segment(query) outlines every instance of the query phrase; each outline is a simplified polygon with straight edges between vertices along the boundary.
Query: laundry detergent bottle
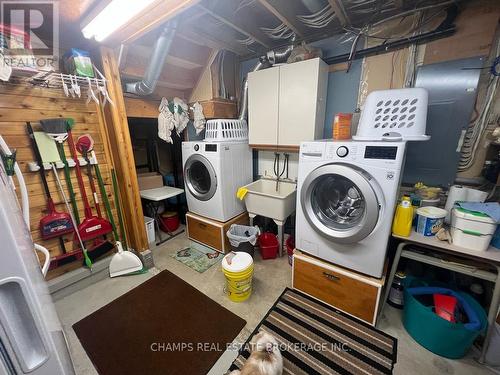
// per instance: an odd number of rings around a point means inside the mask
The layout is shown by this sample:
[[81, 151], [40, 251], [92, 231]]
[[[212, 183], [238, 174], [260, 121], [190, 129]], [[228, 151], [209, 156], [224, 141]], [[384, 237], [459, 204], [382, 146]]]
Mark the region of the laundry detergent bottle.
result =
[[407, 237], [410, 235], [412, 227], [413, 212], [413, 208], [411, 202], [410, 197], [404, 195], [402, 199], [396, 209], [396, 210], [392, 227], [392, 233], [398, 236]]

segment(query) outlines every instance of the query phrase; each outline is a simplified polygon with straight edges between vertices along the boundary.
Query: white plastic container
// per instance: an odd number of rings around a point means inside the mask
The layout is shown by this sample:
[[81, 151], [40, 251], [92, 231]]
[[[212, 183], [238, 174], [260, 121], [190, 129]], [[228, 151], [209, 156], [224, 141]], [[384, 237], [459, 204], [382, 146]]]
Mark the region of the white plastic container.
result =
[[144, 216], [144, 220], [149, 245], [150, 244], [155, 242], [155, 236], [154, 219], [146, 216]]
[[203, 140], [207, 142], [238, 141], [244, 141], [248, 140], [248, 126], [246, 120], [230, 119], [215, 119], [211, 120], [208, 120], [206, 124], [205, 139]]
[[493, 235], [496, 229], [497, 225], [493, 219], [484, 214], [466, 210], [461, 208], [452, 208], [451, 229], [452, 240], [455, 245], [477, 251], [483, 251], [487, 250]]
[[421, 234], [425, 236], [434, 236], [439, 230], [442, 226], [447, 213], [447, 211], [443, 209], [432, 206], [425, 207], [417, 208], [417, 221], [416, 232]]

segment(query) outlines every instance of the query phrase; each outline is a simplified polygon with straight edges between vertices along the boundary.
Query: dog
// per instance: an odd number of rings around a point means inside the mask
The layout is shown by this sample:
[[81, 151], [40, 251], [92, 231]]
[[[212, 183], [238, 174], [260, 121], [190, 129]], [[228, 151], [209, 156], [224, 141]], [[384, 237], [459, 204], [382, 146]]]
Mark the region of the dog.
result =
[[267, 332], [261, 331], [253, 337], [250, 344], [251, 354], [241, 370], [234, 370], [228, 375], [282, 375], [283, 371], [283, 360], [277, 340]]

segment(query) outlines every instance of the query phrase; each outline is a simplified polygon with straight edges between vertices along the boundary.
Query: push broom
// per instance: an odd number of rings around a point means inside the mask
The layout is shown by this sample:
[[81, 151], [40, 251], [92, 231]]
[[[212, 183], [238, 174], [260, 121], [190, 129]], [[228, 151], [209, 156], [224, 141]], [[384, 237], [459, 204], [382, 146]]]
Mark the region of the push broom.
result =
[[[84, 213], [85, 217], [81, 223], [77, 226], [77, 237], [83, 241], [87, 241], [95, 239], [99, 237], [104, 236], [112, 231], [111, 224], [105, 219], [93, 216], [91, 208], [87, 198], [86, 191], [82, 176], [74, 142], [72, 137], [71, 130], [67, 123], [68, 119], [53, 119], [44, 121], [44, 131], [54, 137], [67, 137], [70, 152], [75, 164], [75, 169], [78, 183], [84, 206]], [[91, 264], [91, 259], [95, 259], [115, 247], [108, 241], [104, 241], [95, 246], [89, 252], [85, 259], [84, 263], [90, 268]]]
[[[50, 163], [65, 203], [69, 213], [59, 214], [55, 214], [59, 216], [63, 214], [64, 221], [69, 219], [71, 224], [71, 232], [75, 231], [76, 236], [79, 240], [80, 245], [84, 258], [84, 262], [90, 269], [92, 264], [88, 256], [82, 240], [77, 230], [77, 224], [73, 214], [72, 214], [63, 189], [53, 160], [57, 158], [51, 158]], [[50, 195], [50, 191], [46, 180], [42, 156], [34, 133], [31, 125], [28, 121], [27, 126], [28, 133], [32, 142], [32, 146], [35, 154], [36, 160], [39, 165], [43, 185], [47, 195], [49, 203], [49, 207], [54, 204]], [[59, 236], [63, 253], [67, 253], [61, 237]], [[61, 232], [65, 227], [60, 225], [55, 228], [60, 228]], [[42, 231], [42, 221], [47, 218], [42, 218], [40, 227]], [[41, 137], [38, 141], [42, 142]], [[65, 231], [64, 231], [64, 233], [70, 233]], [[38, 133], [42, 135], [44, 133]], [[42, 239], [43, 237], [43, 231], [42, 233]]]

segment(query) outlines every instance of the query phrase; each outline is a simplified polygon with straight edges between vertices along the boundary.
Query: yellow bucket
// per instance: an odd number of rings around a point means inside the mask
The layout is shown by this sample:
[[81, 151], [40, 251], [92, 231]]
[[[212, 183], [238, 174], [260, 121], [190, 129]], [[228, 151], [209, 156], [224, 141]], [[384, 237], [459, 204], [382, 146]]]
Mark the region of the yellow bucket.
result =
[[230, 300], [234, 302], [242, 302], [248, 299], [252, 292], [252, 282], [254, 266], [253, 265], [253, 260], [250, 254], [243, 252], [234, 252], [225, 256], [222, 262], [222, 269], [226, 279], [226, 292]]

